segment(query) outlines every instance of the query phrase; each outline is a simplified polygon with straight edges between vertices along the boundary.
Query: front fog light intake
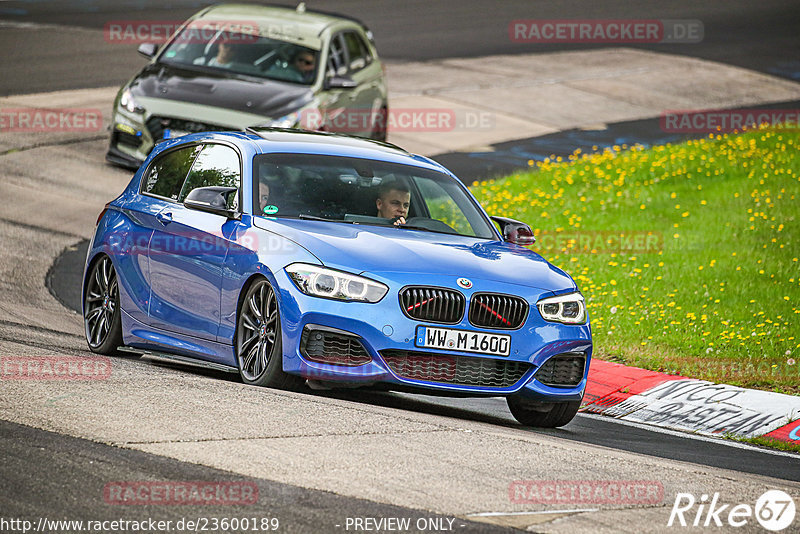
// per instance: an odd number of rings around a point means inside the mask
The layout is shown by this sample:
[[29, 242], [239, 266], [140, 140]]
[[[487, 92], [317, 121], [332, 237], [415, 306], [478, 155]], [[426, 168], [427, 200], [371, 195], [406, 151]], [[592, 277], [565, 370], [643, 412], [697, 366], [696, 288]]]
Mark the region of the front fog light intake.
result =
[[546, 298], [537, 302], [537, 306], [543, 318], [547, 321], [571, 324], [583, 324], [586, 320], [586, 308], [584, 298], [579, 292], [569, 294]]
[[388, 291], [388, 287], [382, 283], [363, 277], [315, 265], [297, 263], [287, 266], [285, 269], [296, 286], [304, 293], [308, 295], [339, 300], [375, 303], [380, 301]]

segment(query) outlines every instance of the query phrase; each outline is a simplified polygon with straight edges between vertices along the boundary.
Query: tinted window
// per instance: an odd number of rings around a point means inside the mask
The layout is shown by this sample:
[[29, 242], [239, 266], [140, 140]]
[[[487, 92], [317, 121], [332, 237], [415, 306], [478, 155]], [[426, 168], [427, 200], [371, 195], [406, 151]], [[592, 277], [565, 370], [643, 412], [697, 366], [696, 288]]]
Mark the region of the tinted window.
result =
[[[159, 61], [193, 67], [212, 68], [220, 71], [308, 84], [313, 82], [316, 69], [318, 50], [274, 38], [224, 31], [210, 31], [190, 26], [185, 28], [159, 57]], [[301, 53], [309, 55], [314, 60], [309, 69], [296, 69], [294, 61]]]
[[142, 192], [171, 199], [177, 199], [180, 190], [186, 176], [200, 148], [199, 146], [192, 146], [172, 151], [157, 158], [150, 167], [142, 185]]
[[272, 217], [291, 217], [324, 218], [329, 220], [377, 225], [393, 225], [392, 214], [381, 213], [377, 200], [388, 203], [397, 192], [406, 197], [408, 225], [417, 229], [491, 239], [495, 237], [488, 222], [460, 184], [451, 177], [432, 170], [375, 160], [337, 156], [302, 154], [264, 154], [255, 157], [253, 182], [254, 196], [254, 213]]
[[357, 71], [366, 66], [368, 62], [367, 57], [367, 50], [364, 44], [355, 32], [346, 32], [344, 37], [348, 52], [351, 71]]
[[[181, 203], [194, 188], [213, 186], [240, 187], [240, 164], [238, 155], [235, 150], [227, 146], [219, 144], [209, 144], [204, 146], [191, 169], [178, 199]], [[233, 204], [238, 195], [231, 195], [229, 201]], [[232, 204], [228, 208], [235, 208]]]
[[331, 76], [337, 75], [344, 76], [347, 72], [347, 67], [345, 57], [345, 45], [341, 34], [337, 34], [331, 41], [326, 75], [330, 77]]

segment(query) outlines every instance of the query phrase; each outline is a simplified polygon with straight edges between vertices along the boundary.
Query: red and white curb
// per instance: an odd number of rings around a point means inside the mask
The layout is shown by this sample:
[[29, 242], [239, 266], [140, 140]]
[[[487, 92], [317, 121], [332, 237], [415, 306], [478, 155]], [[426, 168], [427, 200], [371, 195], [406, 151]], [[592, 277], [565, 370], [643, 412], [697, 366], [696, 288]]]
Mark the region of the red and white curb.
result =
[[766, 436], [790, 443], [800, 445], [800, 397], [721, 384], [651, 371], [599, 360], [592, 360], [582, 411], [614, 417], [618, 419], [707, 435], [718, 436], [728, 434], [744, 437]]

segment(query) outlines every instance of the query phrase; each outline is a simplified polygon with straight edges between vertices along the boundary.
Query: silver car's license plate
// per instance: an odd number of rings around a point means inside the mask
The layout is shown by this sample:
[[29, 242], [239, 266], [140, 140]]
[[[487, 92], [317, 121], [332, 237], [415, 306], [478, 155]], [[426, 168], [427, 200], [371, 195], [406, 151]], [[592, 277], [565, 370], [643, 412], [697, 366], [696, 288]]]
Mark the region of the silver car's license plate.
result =
[[417, 326], [415, 343], [417, 347], [442, 349], [487, 354], [491, 355], [506, 356], [510, 355], [511, 335], [505, 335], [491, 334], [480, 332], [425, 326]]

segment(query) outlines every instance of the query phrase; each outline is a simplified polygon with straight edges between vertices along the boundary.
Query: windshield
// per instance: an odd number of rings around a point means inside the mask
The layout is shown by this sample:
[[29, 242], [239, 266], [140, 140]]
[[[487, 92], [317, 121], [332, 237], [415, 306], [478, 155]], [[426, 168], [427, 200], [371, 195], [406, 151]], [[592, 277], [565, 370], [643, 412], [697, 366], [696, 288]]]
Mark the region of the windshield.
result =
[[491, 239], [496, 238], [489, 223], [459, 182], [442, 173], [416, 167], [366, 159], [319, 155], [297, 154], [266, 154], [256, 156], [254, 162], [254, 213], [271, 217], [317, 218], [356, 224], [391, 225], [401, 217], [407, 222], [402, 228]]
[[171, 42], [159, 59], [163, 63], [195, 66], [214, 69], [230, 73], [292, 82], [307, 85], [312, 84], [316, 76], [319, 51], [278, 39], [223, 30], [215, 31], [199, 31], [191, 26], [186, 26]]

